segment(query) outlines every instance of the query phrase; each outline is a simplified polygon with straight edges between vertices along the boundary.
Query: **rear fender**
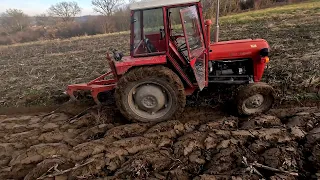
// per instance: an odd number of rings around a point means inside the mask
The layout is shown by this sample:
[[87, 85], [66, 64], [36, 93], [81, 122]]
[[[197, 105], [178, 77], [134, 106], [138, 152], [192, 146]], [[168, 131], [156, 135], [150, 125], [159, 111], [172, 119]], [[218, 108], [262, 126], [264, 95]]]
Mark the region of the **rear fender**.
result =
[[167, 60], [166, 55], [160, 55], [158, 56], [140, 57], [133, 57], [127, 56], [129, 57], [124, 57], [123, 60], [116, 62], [115, 61], [115, 66], [118, 77], [124, 74], [130, 69], [134, 67], [145, 66], [155, 65], [159, 65], [166, 64], [167, 62]]

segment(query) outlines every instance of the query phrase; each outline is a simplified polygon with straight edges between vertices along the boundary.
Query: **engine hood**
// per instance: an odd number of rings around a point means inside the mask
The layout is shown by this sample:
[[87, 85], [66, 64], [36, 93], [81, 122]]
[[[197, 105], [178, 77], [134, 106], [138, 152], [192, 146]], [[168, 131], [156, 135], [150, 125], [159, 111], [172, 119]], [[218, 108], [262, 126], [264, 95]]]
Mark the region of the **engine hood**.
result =
[[227, 41], [215, 43], [210, 45], [209, 60], [220, 60], [233, 59], [250, 58], [255, 59], [259, 54], [261, 50], [262, 49], [266, 48], [270, 49], [270, 47], [266, 40], [262, 39], [248, 39], [244, 40], [241, 40]]

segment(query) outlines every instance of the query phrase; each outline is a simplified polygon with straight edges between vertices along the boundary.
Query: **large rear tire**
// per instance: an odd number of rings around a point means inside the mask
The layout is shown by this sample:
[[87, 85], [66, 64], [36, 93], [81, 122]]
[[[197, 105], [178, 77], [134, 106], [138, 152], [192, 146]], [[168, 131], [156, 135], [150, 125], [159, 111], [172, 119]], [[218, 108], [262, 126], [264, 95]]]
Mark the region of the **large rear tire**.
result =
[[186, 97], [183, 84], [178, 76], [171, 70], [163, 66], [154, 66], [152, 67], [143, 67], [132, 69], [119, 79], [115, 93], [115, 97], [117, 106], [122, 114], [129, 120], [143, 122], [160, 122], [171, 119], [174, 116], [178, 115], [183, 112], [186, 102]]
[[239, 91], [238, 96], [236, 100], [237, 110], [239, 115], [249, 116], [252, 115], [263, 113], [269, 111], [272, 107], [275, 99], [274, 96], [274, 89], [269, 85], [265, 83], [253, 83], [255, 84], [250, 84], [244, 87]]

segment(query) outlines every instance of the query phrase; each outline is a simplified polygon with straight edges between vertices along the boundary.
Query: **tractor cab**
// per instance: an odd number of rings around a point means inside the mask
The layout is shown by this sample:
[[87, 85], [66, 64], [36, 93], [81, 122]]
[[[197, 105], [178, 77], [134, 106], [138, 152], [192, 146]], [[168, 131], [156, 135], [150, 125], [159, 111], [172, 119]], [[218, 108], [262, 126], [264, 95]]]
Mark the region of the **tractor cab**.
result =
[[[153, 9], [140, 9], [137, 7], [146, 7], [137, 3], [136, 6], [131, 7], [132, 11], [131, 24], [131, 56], [136, 57], [164, 54], [168, 51], [167, 35], [169, 40], [172, 40], [182, 51], [185, 58], [189, 60], [188, 51], [186, 44], [189, 42], [193, 49], [202, 48], [204, 49], [204, 38], [201, 26], [197, 4], [191, 5], [182, 5], [175, 7], [163, 7], [163, 5], [170, 5], [172, 2], [165, 4], [159, 4], [159, 8], [152, 8], [156, 5], [149, 6]], [[188, 42], [186, 38], [190, 38]]]
[[206, 72], [209, 44], [205, 34], [205, 26], [202, 18], [202, 8], [200, 0], [166, 0], [158, 1], [153, 0], [135, 3], [131, 5], [131, 30], [130, 53], [130, 57], [124, 57], [122, 60], [115, 63], [118, 74], [122, 74], [134, 66], [140, 66], [154, 64], [169, 64], [175, 68], [180, 72], [180, 76], [185, 77], [186, 83], [191, 88], [200, 87], [201, 91], [207, 85]]

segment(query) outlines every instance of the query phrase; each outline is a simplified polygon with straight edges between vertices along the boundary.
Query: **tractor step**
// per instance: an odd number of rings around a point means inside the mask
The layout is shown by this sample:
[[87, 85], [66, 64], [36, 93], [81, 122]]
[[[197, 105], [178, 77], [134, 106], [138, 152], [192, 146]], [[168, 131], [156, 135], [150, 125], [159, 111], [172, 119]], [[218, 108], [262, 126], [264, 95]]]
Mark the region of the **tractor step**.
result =
[[209, 78], [250, 78], [250, 76], [246, 75], [227, 75], [213, 76], [210, 75]]
[[250, 81], [247, 80], [247, 81], [242, 80], [244, 81], [239, 80], [233, 81], [219, 80], [221, 81], [216, 80], [212, 80], [210, 81], [209, 79], [209, 83], [222, 84], [238, 84], [238, 85], [242, 84], [246, 84], [250, 82]]
[[252, 82], [252, 77], [248, 75], [222, 75], [220, 76], [209, 76], [209, 83], [224, 84], [245, 84], [251, 82]]

